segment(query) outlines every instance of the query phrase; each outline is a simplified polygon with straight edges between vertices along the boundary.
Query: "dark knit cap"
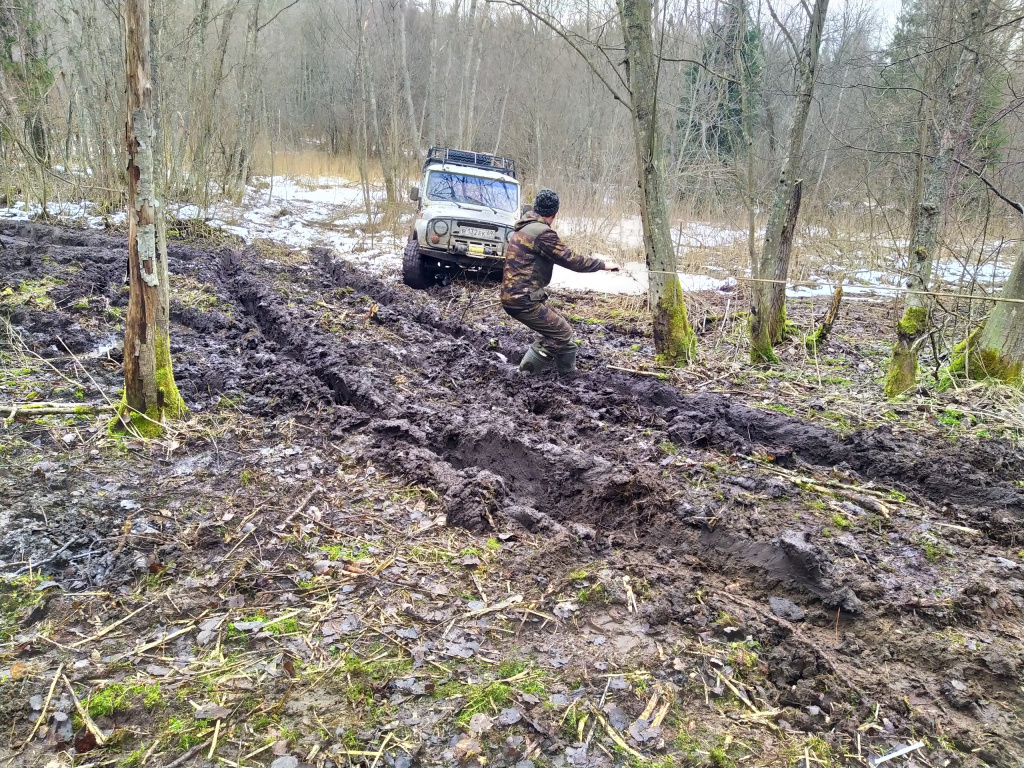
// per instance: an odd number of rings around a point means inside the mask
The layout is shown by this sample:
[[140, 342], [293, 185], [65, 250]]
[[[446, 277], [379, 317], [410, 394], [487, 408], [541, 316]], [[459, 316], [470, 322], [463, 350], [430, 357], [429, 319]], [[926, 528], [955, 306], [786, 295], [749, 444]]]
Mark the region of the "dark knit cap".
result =
[[558, 212], [560, 203], [559, 196], [555, 191], [546, 188], [539, 190], [535, 197], [533, 208], [538, 215], [544, 217], [554, 216]]

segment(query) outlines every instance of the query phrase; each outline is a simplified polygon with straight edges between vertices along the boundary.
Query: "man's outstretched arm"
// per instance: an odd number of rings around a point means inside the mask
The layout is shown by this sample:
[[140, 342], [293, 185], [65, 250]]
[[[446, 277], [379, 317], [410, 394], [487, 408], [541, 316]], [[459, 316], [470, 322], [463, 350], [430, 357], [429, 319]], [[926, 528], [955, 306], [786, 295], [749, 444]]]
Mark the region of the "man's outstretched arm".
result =
[[535, 244], [542, 254], [558, 265], [576, 272], [595, 272], [605, 270], [618, 270], [617, 265], [586, 255], [574, 253], [561, 239], [553, 229], [548, 229], [536, 238]]

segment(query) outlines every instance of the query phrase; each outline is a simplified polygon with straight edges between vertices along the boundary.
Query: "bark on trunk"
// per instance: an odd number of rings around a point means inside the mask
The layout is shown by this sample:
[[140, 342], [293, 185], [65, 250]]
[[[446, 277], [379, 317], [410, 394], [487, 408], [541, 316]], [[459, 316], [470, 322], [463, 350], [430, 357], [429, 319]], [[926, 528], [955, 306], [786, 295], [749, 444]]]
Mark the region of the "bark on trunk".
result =
[[460, 81], [458, 109], [458, 146], [468, 149], [465, 141], [467, 122], [466, 110], [468, 99], [468, 90], [476, 40], [476, 29], [475, 20], [477, 0], [470, 0], [467, 22], [467, 39], [465, 47], [461, 53], [463, 57], [463, 69]]
[[[993, 380], [1020, 388], [1024, 382], [1024, 302], [1024, 250], [1015, 263], [999, 298], [1014, 300], [997, 302], [983, 326], [971, 335], [963, 352], [956, 358], [951, 366], [951, 373], [965, 373], [969, 378], [979, 380]], [[1018, 212], [1024, 213], [1024, 205]]]
[[695, 335], [689, 323], [681, 285], [678, 278], [663, 181], [663, 166], [657, 121], [657, 69], [653, 45], [651, 0], [620, 0], [619, 7], [628, 66], [628, 81], [631, 99], [632, 127], [640, 191], [643, 232], [649, 278], [649, 298], [652, 312], [655, 348], [659, 361], [668, 365], [674, 365], [691, 360], [696, 348]]
[[940, 72], [935, 86], [939, 93], [933, 117], [939, 136], [935, 155], [926, 168], [922, 196], [916, 212], [915, 226], [910, 245], [907, 286], [908, 292], [904, 314], [897, 326], [897, 338], [892, 351], [885, 382], [885, 395], [891, 399], [915, 388], [919, 351], [931, 329], [932, 298], [924, 293], [929, 290], [932, 267], [944, 218], [954, 187], [954, 155], [967, 144], [972, 131], [971, 123], [981, 90], [983, 70], [979, 45], [987, 23], [990, 0], [979, 0], [971, 15], [971, 22], [950, 82]]
[[777, 184], [767, 226], [761, 255], [753, 264], [752, 275], [750, 327], [750, 362], [778, 362], [773, 346], [782, 340], [786, 328], [785, 295], [792, 241], [792, 230], [799, 212], [800, 198], [798, 177], [801, 171], [805, 129], [811, 105], [822, 36], [829, 0], [816, 0], [812, 9], [808, 29], [797, 63], [800, 81], [787, 143], [787, 152]]
[[128, 105], [126, 130], [129, 191], [128, 223], [130, 298], [126, 317], [124, 355], [125, 395], [112, 428], [120, 431], [136, 430], [145, 437], [162, 434], [164, 418], [176, 418], [186, 411], [173, 379], [168, 333], [169, 299], [166, 258], [158, 248], [156, 221], [160, 202], [155, 198], [153, 153], [154, 139], [153, 86], [150, 74], [149, 45], [149, 0], [127, 0], [125, 6], [126, 30], [126, 68]]
[[410, 132], [410, 139], [413, 148], [421, 163], [425, 158], [425, 154], [422, 149], [420, 131], [417, 125], [415, 109], [412, 96], [411, 79], [407, 54], [406, 9], [404, 5], [398, 8], [400, 44], [402, 60], [404, 97], [408, 116]]

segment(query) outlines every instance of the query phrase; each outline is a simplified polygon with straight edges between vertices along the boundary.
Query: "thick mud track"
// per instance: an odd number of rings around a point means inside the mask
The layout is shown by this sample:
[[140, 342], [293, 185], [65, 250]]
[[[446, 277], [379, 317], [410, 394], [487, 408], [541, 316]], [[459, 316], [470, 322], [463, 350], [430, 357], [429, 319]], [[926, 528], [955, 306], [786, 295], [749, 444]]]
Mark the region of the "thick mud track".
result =
[[[246, 413], [271, 419], [292, 418], [310, 427], [310, 439], [321, 442], [357, 435], [362, 457], [443, 494], [449, 522], [476, 531], [520, 526], [550, 535], [551, 545], [641, 559], [667, 588], [647, 612], [651, 623], [681, 622], [701, 629], [709, 623], [704, 611], [680, 597], [706, 578], [738, 579], [757, 606], [779, 592], [816, 611], [824, 631], [818, 638], [801, 635], [786, 617], [751, 607], [745, 627], [772, 647], [773, 682], [800, 706], [818, 705], [818, 693], [800, 687], [819, 674], [852, 697], [870, 693], [883, 700], [912, 696], [912, 684], [885, 687], [815, 644], [829, 642], [825, 621], [868, 622], [852, 655], [877, 654], [929, 676], [934, 689], [956, 664], [961, 675], [1010, 692], [1024, 665], [1019, 653], [994, 643], [990, 661], [965, 662], [921, 641], [895, 650], [884, 643], [884, 624], [909, 615], [930, 626], [985, 626], [996, 612], [1020, 627], [1024, 596], [1019, 567], [1002, 563], [1024, 529], [1024, 451], [1004, 440], [963, 441], [955, 446], [895, 427], [842, 434], [720, 394], [688, 394], [662, 382], [607, 368], [599, 348], [583, 347], [576, 377], [524, 377], [516, 365], [530, 338], [512, 323], [469, 324], [443, 313], [440, 293], [413, 292], [368, 276], [321, 249], [307, 262], [271, 263], [254, 251], [209, 250], [179, 244], [170, 249], [171, 272], [205, 287], [203, 301], [172, 305], [177, 380], [186, 400], [201, 409], [227, 397]], [[6, 282], [41, 280], [63, 270], [65, 281], [52, 291], [56, 307], [20, 305], [10, 317], [35, 352], [87, 352], [103, 345], [106, 331], [70, 310], [85, 298], [105, 311], [125, 307], [124, 246], [114, 238], [27, 225], [5, 230], [0, 265]], [[942, 600], [933, 599], [938, 577], [927, 564], [909, 555], [910, 543], [931, 521], [957, 532], [974, 568], [942, 577]], [[822, 537], [796, 504], [811, 480], [838, 491], [834, 502], [864, 521], [865, 535]], [[993, 765], [1014, 758], [1008, 726], [989, 704], [964, 716], [994, 722]], [[96, 371], [105, 387], [117, 387], [117, 371]]]

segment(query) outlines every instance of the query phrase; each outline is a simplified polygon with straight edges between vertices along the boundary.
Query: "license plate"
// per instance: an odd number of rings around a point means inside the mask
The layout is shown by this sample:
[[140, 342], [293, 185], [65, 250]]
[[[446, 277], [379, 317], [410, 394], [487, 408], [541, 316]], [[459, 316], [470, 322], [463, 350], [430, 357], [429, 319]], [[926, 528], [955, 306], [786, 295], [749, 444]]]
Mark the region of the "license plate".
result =
[[468, 247], [469, 252], [475, 254], [484, 255], [485, 251], [483, 246], [479, 245], [470, 244]]
[[463, 237], [472, 237], [486, 239], [493, 239], [494, 235], [494, 231], [485, 229], [472, 227], [466, 227], [464, 226], [460, 228], [459, 235]]

